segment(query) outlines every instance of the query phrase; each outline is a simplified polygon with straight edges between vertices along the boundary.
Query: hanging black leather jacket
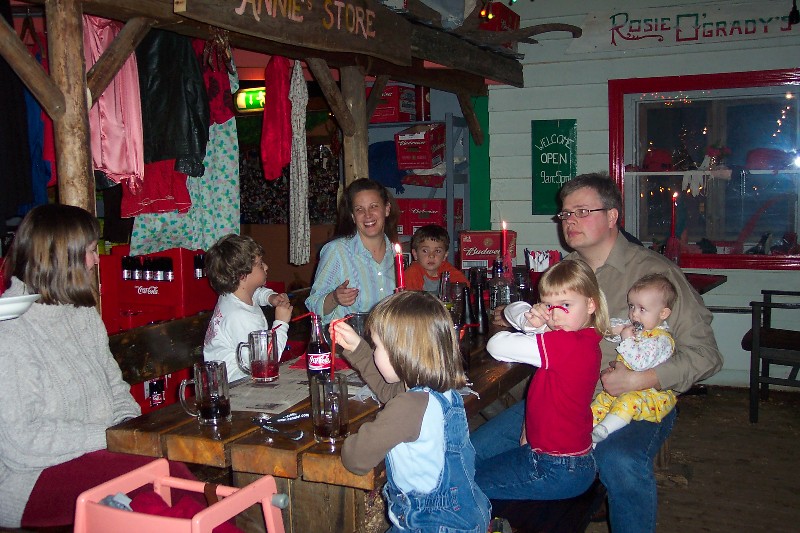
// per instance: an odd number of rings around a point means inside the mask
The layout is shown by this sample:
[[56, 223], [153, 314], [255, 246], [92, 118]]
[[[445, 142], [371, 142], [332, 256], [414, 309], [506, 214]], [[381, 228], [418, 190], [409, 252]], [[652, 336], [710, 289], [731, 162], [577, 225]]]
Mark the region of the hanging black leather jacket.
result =
[[203, 161], [209, 136], [210, 114], [208, 100], [200, 66], [192, 46], [191, 38], [161, 30], [151, 30], [136, 49], [141, 92], [145, 163], [176, 158], [175, 170], [196, 177], [204, 173]]

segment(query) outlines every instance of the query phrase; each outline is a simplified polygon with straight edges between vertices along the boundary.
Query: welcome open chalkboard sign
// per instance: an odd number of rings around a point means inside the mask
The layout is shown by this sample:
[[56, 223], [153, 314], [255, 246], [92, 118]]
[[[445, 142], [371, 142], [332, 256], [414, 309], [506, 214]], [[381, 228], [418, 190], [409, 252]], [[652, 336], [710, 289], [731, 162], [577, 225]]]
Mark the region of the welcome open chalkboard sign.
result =
[[554, 215], [558, 208], [558, 191], [565, 182], [575, 177], [577, 166], [576, 144], [577, 136], [577, 121], [573, 119], [560, 119], [556, 120], [535, 120], [531, 121], [532, 129], [532, 215]]

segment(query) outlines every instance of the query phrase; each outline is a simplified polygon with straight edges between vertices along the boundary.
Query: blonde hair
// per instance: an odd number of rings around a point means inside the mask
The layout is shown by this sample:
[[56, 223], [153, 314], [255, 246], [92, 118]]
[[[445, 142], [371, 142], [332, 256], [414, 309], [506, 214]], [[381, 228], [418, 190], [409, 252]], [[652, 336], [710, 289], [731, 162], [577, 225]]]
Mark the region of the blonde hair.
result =
[[547, 296], [562, 293], [567, 290], [571, 290], [593, 300], [595, 304], [595, 312], [590, 316], [589, 325], [602, 335], [607, 335], [610, 329], [607, 303], [604, 295], [599, 286], [596, 276], [588, 264], [580, 260], [563, 260], [550, 267], [542, 276], [539, 283], [539, 290], [540, 296]]
[[628, 294], [640, 292], [640, 291], [650, 289], [658, 292], [661, 297], [663, 306], [672, 310], [677, 299], [677, 291], [674, 285], [664, 274], [656, 273], [652, 273], [642, 277], [633, 284], [629, 289]]
[[456, 331], [449, 313], [442, 303], [432, 294], [416, 291], [404, 291], [385, 298], [374, 307], [367, 320], [365, 330], [367, 339], [373, 335], [379, 339], [387, 351], [390, 362], [398, 377], [410, 388], [421, 386], [442, 392], [463, 387], [466, 383]]

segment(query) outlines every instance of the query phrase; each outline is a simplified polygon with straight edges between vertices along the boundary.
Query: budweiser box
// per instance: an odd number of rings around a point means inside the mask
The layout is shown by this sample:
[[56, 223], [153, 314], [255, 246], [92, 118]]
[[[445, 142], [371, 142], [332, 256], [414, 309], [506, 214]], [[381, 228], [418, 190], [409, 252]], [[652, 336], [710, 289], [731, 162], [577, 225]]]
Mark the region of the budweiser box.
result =
[[[405, 122], [409, 122], [417, 119], [417, 103], [419, 99], [416, 89], [414, 85], [394, 82], [389, 82], [383, 89], [379, 103], [370, 119], [370, 123]], [[370, 81], [366, 89], [367, 97], [372, 89]]]
[[418, 125], [410, 127], [395, 134], [395, 140], [398, 169], [428, 169], [434, 167], [443, 161], [445, 150], [445, 127], [443, 123], [433, 123], [435, 124]]
[[[490, 231], [464, 231], [460, 232], [460, 241], [459, 252], [460, 268], [464, 269], [476, 267], [483, 267], [490, 268], [494, 260], [501, 254], [502, 240], [502, 230], [494, 230]], [[516, 258], [516, 232], [511, 230], [507, 230], [508, 247], [512, 258]]]
[[[492, 19], [482, 18], [478, 28], [485, 30], [501, 32], [519, 29], [520, 25], [520, 16], [510, 8], [504, 4], [499, 2], [492, 2], [487, 9], [490, 9], [493, 15]], [[504, 47], [517, 51], [517, 42], [503, 44]]]
[[[446, 227], [446, 199], [396, 199], [400, 210], [400, 220], [398, 224], [398, 234], [412, 236], [416, 230], [425, 225], [434, 224]], [[463, 199], [457, 197], [454, 201], [454, 225], [457, 231], [463, 227]]]

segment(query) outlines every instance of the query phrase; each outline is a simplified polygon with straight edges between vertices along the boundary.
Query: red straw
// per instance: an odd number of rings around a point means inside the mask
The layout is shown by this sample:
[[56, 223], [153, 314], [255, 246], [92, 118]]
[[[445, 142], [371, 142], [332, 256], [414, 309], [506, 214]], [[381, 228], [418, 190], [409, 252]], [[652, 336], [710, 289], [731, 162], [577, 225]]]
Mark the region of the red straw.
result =
[[335, 329], [335, 325], [342, 321], [346, 321], [354, 315], [350, 314], [342, 318], [332, 321], [330, 325], [331, 343], [331, 373], [330, 371], [331, 380], [333, 380], [334, 374], [335, 361], [336, 343], [335, 341], [336, 337]]
[[295, 322], [313, 315], [313, 312], [307, 312], [307, 313], [300, 315], [291, 319], [290, 322]]

